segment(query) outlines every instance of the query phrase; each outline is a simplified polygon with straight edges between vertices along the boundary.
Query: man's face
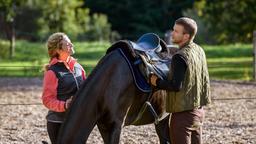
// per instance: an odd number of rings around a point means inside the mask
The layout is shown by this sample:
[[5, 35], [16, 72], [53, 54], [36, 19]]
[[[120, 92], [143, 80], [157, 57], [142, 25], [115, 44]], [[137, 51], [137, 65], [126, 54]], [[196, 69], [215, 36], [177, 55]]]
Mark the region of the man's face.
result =
[[172, 42], [175, 44], [179, 44], [177, 45], [183, 44], [186, 40], [185, 36], [186, 34], [184, 32], [184, 27], [181, 25], [179, 25], [175, 24], [173, 28], [172, 35]]

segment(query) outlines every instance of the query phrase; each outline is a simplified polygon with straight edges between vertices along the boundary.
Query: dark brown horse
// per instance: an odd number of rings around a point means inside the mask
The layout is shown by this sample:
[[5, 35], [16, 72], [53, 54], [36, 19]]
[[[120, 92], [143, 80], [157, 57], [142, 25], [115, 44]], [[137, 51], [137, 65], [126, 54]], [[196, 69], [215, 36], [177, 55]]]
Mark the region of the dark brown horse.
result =
[[[124, 126], [133, 125], [141, 125], [153, 123], [155, 119], [152, 115], [152, 113], [146, 110], [140, 119], [136, 120], [146, 100], [148, 100], [149, 94], [139, 90], [135, 85], [132, 73], [127, 62], [118, 49], [116, 49], [106, 54], [100, 61], [82, 85], [75, 98], [69, 111], [66, 119], [60, 132], [58, 144], [84, 144], [88, 138], [95, 125], [97, 125], [104, 142], [108, 144], [115, 144], [119, 143], [121, 130]], [[159, 115], [163, 114], [165, 105], [164, 100], [166, 93], [162, 91], [153, 92], [153, 96], [151, 99], [151, 103]], [[168, 130], [164, 132], [162, 127], [168, 128], [165, 124], [167, 124], [168, 118], [163, 121], [156, 125], [156, 130], [161, 143], [168, 143], [169, 139]]]

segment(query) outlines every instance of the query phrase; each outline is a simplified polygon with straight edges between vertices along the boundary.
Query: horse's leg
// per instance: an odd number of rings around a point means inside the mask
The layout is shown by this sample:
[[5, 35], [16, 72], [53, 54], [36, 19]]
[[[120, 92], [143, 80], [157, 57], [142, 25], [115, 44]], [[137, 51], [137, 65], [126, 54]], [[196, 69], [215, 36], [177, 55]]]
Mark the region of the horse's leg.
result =
[[169, 122], [170, 114], [167, 116], [158, 123], [157, 126], [155, 123], [155, 128], [160, 141], [160, 144], [170, 144], [171, 142], [169, 132]]
[[120, 140], [121, 128], [121, 123], [117, 122], [112, 122], [112, 123], [105, 125], [107, 124], [100, 124], [102, 123], [97, 124], [99, 130], [102, 136], [103, 140], [105, 144], [118, 144]]
[[112, 128], [110, 137], [111, 137], [109, 144], [118, 144], [120, 140], [121, 130], [121, 124], [119, 123], [114, 123], [113, 125], [112, 123]]

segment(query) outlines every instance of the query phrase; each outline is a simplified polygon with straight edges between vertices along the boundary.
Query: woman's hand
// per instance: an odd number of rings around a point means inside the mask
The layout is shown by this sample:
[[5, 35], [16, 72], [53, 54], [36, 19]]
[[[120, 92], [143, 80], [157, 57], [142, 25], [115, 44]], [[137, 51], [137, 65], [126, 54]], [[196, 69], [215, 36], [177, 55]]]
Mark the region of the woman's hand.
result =
[[65, 109], [68, 109], [70, 107], [73, 97], [72, 95], [70, 98], [66, 100], [65, 105]]

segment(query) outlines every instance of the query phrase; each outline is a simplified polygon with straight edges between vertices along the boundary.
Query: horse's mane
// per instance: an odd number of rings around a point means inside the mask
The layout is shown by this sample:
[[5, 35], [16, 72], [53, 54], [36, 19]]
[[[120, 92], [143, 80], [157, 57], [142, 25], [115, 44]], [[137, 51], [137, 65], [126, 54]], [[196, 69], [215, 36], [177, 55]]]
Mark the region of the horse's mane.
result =
[[82, 86], [83, 88], [90, 80], [91, 82], [91, 80], [94, 76], [98, 70], [99, 70], [106, 58], [109, 54], [110, 53], [106, 53], [98, 62], [91, 72], [88, 76], [84, 82]]
[[129, 40], [121, 40], [119, 41], [118, 41], [113, 44], [107, 49], [106, 54], [107, 54], [117, 49], [122, 49], [122, 50], [131, 61], [134, 61], [136, 59], [136, 55], [135, 50]]

